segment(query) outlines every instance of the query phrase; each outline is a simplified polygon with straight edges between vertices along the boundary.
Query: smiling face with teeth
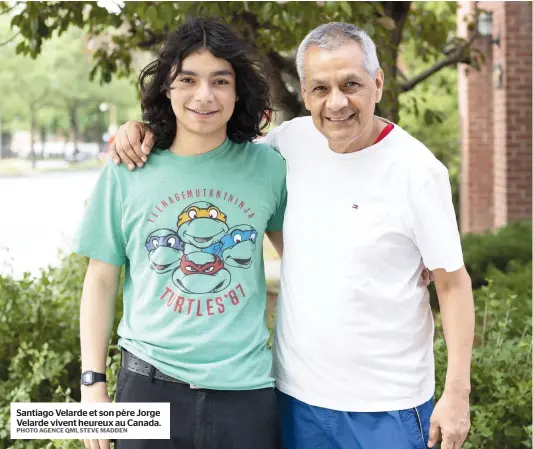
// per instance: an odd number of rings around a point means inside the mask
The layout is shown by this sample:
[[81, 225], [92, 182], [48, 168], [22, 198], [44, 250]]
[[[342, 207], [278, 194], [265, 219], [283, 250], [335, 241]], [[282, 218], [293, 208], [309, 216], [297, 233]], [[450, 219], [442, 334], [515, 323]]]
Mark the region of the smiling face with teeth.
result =
[[226, 223], [226, 215], [213, 204], [206, 202], [197, 202], [187, 207], [183, 211], [178, 217], [178, 236], [187, 244], [193, 245], [195, 248], [202, 249], [206, 248], [220, 239], [228, 230], [228, 226]]
[[252, 258], [255, 251], [257, 238], [257, 231], [249, 225], [241, 224], [230, 229], [226, 235], [221, 240], [221, 244], [222, 258], [226, 265], [239, 268], [249, 268], [252, 263]]
[[339, 153], [353, 152], [371, 145], [376, 125], [374, 118], [375, 105], [381, 100], [384, 76], [380, 69], [373, 78], [364, 68], [365, 53], [356, 41], [348, 41], [344, 44], [331, 50], [321, 48], [316, 45], [310, 45], [305, 54], [304, 65], [305, 78], [302, 82], [302, 94], [306, 108], [311, 113], [314, 125], [328, 140], [329, 145], [332, 150]]
[[227, 124], [233, 113], [237, 99], [236, 92], [236, 76], [231, 64], [226, 60], [216, 57], [208, 50], [203, 49], [190, 55], [183, 59], [180, 70], [167, 92], [167, 96], [171, 101], [171, 105], [177, 121], [177, 132], [182, 138], [189, 134], [205, 138], [222, 140], [226, 137], [227, 129]]

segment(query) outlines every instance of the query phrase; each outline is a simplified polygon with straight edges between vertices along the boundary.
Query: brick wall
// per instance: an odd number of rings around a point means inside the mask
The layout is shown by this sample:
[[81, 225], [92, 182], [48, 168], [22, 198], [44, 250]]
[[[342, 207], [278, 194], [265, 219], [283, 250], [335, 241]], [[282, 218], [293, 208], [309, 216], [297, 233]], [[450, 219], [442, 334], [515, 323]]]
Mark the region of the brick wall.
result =
[[[462, 148], [461, 193], [461, 231], [479, 232], [489, 228], [502, 226], [512, 220], [531, 217], [532, 115], [531, 64], [532, 39], [531, 16], [531, 2], [478, 2], [479, 8], [492, 12], [492, 35], [479, 38], [475, 43], [485, 56], [485, 61], [480, 72], [464, 66], [459, 68], [459, 86]], [[472, 12], [473, 2], [460, 2], [458, 30], [466, 37], [466, 28], [461, 18]], [[498, 75], [501, 74], [501, 87], [496, 86]]]

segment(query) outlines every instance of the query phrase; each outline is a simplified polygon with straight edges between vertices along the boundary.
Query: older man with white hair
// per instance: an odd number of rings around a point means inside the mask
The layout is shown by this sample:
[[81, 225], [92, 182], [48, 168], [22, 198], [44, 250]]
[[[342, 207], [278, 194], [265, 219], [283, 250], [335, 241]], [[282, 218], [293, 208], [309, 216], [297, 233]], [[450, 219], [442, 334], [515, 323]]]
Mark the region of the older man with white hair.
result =
[[[308, 33], [297, 52], [297, 67], [305, 106], [312, 116], [293, 119], [272, 130], [265, 139], [286, 159], [288, 199], [283, 231], [284, 246], [274, 348], [274, 373], [277, 383], [284, 447], [288, 449], [414, 449], [434, 446], [442, 433], [442, 449], [460, 449], [469, 430], [470, 365], [474, 330], [474, 309], [470, 279], [464, 265], [447, 170], [426, 147], [397, 125], [375, 115], [375, 105], [381, 100], [385, 76], [379, 65], [375, 44], [365, 32], [349, 23], [327, 23]], [[424, 265], [433, 271], [448, 352], [448, 362], [444, 392], [434, 408], [434, 392], [433, 321], [427, 288], [418, 281]], [[153, 144], [150, 132], [137, 122], [127, 122], [118, 133], [113, 158], [141, 165]]]

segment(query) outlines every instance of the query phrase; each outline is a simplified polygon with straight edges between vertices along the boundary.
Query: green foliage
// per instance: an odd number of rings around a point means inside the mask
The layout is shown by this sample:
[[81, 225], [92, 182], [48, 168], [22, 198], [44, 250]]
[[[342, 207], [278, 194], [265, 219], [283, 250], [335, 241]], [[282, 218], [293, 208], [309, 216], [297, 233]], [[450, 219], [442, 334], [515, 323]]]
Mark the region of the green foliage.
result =
[[511, 263], [523, 265], [526, 264], [532, 260], [532, 225], [531, 221], [517, 221], [507, 226], [495, 231], [490, 231], [483, 234], [470, 234], [464, 235], [462, 240], [464, 256], [467, 268], [471, 276], [474, 288], [478, 288], [482, 285], [486, 284], [487, 274], [490, 267], [494, 267], [505, 272], [509, 270]]
[[[22, 121], [27, 129], [33, 121], [34, 131], [39, 127], [44, 127], [51, 133], [60, 128], [66, 130], [76, 126], [79, 132], [93, 130], [90, 140], [99, 139], [107, 127], [110, 117], [99, 110], [100, 103], [110, 103], [116, 107], [118, 119], [122, 121], [139, 116], [138, 98], [136, 89], [131, 82], [125, 79], [115, 80], [111, 83], [101, 86], [90, 81], [92, 57], [86, 37], [81, 29], [72, 27], [60, 37], [55, 36], [43, 43], [43, 53], [38, 60], [20, 56], [15, 50], [20, 38], [16, 38], [8, 45], [0, 46], [0, 56], [3, 62], [3, 69], [0, 76], [0, 119], [4, 127], [20, 130]], [[9, 25], [5, 17], [0, 17], [0, 41], [8, 37]]]
[[[0, 308], [3, 312], [0, 318], [0, 418], [0, 448], [25, 449], [34, 449], [48, 447], [83, 448], [83, 444], [71, 443], [66, 446], [46, 446], [45, 442], [37, 440], [18, 440], [9, 442], [10, 402], [67, 402], [80, 400], [79, 304], [87, 263], [85, 258], [71, 256], [58, 268], [48, 268], [42, 271], [40, 277], [32, 278], [28, 275], [19, 281], [7, 276], [0, 276]], [[110, 395], [114, 394], [119, 364], [119, 356], [114, 345], [108, 359], [108, 374], [111, 380], [109, 385]], [[115, 330], [122, 313], [122, 301], [118, 300], [115, 321]], [[112, 341], [118, 341], [115, 334]]]
[[[473, 290], [488, 284], [492, 270], [494, 268], [502, 272], [516, 271], [532, 261], [532, 221], [517, 221], [499, 229], [481, 234], [463, 234], [462, 239], [462, 246], [465, 265], [472, 281]], [[438, 311], [438, 303], [435, 288], [431, 285], [430, 290], [432, 308]], [[509, 290], [515, 290], [522, 291], [523, 286], [527, 286], [529, 282], [526, 281], [516, 285], [508, 285]], [[506, 283], [507, 277], [498, 277], [498, 284]], [[528, 276], [526, 272], [521, 271], [522, 275]], [[508, 279], [518, 279], [514, 277]]]

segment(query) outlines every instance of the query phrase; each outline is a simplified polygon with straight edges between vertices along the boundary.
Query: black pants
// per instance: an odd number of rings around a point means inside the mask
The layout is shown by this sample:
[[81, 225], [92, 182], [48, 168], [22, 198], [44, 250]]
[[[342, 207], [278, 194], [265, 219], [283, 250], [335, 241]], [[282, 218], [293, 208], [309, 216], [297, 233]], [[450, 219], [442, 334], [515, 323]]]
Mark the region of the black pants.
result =
[[116, 440], [114, 449], [280, 449], [279, 424], [276, 398], [274, 388], [244, 391], [228, 391], [193, 389], [186, 385], [150, 378], [121, 368], [117, 384], [116, 402], [170, 402], [170, 440]]

